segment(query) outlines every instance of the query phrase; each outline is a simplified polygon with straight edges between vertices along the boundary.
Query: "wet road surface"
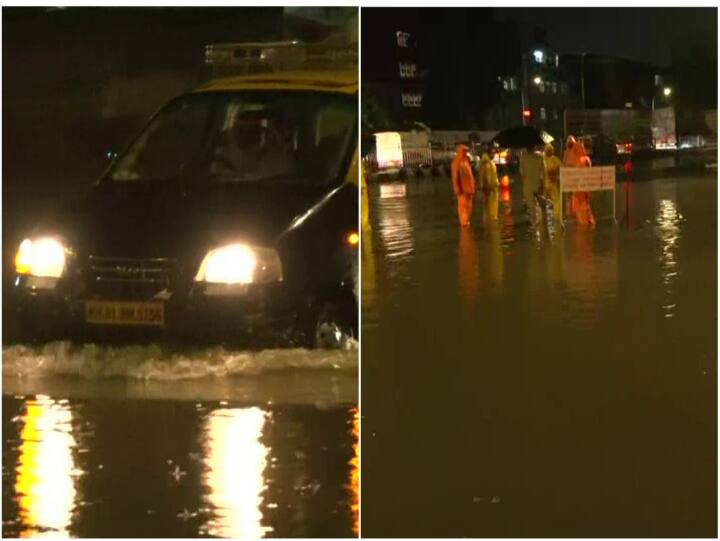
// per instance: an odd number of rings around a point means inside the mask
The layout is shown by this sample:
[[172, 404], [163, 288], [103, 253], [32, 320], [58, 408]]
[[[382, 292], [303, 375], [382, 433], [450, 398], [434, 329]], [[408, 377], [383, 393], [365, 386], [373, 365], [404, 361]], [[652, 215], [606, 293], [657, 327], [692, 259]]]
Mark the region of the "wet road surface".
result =
[[358, 489], [357, 345], [346, 351], [269, 350], [254, 352], [208, 348], [173, 352], [157, 344], [130, 346], [71, 345], [65, 341], [38, 346], [10, 345], [3, 346], [2, 426], [3, 430], [3, 537], [73, 536], [90, 537], [352, 537], [357, 533]]
[[[477, 199], [472, 228], [461, 231], [447, 177], [370, 186], [372, 232], [362, 237], [362, 535], [367, 536], [575, 537], [713, 536], [717, 535], [717, 351], [716, 347], [717, 311], [717, 177], [701, 176], [635, 182], [629, 195], [621, 182], [617, 192], [618, 227], [601, 220], [594, 232], [571, 224], [563, 232], [546, 225], [532, 231], [521, 208], [521, 187], [515, 183], [501, 195], [497, 225], [484, 225], [482, 203]], [[596, 217], [607, 216], [612, 206], [609, 196], [592, 194]], [[626, 200], [633, 202], [628, 216]]]

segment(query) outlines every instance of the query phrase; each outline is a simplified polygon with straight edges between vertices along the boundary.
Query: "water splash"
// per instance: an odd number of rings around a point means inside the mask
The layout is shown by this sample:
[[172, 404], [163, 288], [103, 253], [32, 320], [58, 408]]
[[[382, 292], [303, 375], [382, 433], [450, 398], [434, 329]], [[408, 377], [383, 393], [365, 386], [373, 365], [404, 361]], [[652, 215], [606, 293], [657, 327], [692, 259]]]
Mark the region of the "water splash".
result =
[[270, 371], [298, 369], [357, 371], [357, 341], [351, 341], [345, 350], [270, 349], [259, 351], [235, 351], [217, 347], [178, 352], [168, 350], [159, 345], [104, 346], [95, 344], [75, 345], [67, 341], [57, 341], [38, 346], [16, 345], [3, 348], [3, 377], [28, 378], [60, 375], [77, 376], [90, 379], [120, 377], [137, 380], [175, 381], [214, 377], [241, 376], [254, 376]]

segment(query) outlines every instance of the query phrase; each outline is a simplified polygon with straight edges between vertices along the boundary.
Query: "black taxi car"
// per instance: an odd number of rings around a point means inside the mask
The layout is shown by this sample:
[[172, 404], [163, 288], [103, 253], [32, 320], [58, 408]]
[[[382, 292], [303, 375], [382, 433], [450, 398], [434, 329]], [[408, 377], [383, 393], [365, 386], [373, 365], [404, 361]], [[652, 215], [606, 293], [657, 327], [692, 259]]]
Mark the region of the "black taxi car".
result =
[[[356, 69], [255, 70], [254, 74], [216, 78], [196, 90], [176, 98], [159, 110], [135, 139], [114, 160], [88, 193], [53, 219], [37, 225], [19, 245], [15, 259], [15, 316], [30, 336], [41, 329], [90, 332], [121, 328], [150, 329], [186, 336], [237, 337], [266, 333], [290, 338], [290, 342], [310, 346], [339, 346], [357, 332], [358, 171], [357, 161], [358, 77]], [[239, 44], [207, 49], [226, 57], [257, 61], [279, 47]], [[297, 53], [299, 45], [293, 41], [287, 48]]]

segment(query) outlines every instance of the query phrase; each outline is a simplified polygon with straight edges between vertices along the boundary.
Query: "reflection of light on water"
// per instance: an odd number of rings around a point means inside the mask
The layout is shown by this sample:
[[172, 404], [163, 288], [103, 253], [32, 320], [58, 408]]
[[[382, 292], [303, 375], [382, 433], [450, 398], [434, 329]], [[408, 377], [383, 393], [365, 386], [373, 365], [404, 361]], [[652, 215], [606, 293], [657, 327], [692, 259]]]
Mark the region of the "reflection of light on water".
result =
[[266, 413], [258, 408], [242, 408], [240, 409], [220, 409], [212, 412], [206, 420], [207, 442], [205, 484], [210, 488], [209, 501], [214, 507], [214, 515], [207, 525], [207, 533], [214, 536], [236, 538], [262, 538], [273, 529], [262, 525], [262, 494], [265, 489], [264, 472], [266, 466], [269, 449], [260, 440], [266, 420]]
[[[662, 279], [667, 294], [670, 298], [673, 294], [672, 287], [677, 275], [677, 267], [676, 250], [680, 235], [680, 223], [682, 218], [677, 209], [675, 202], [670, 199], [661, 199], [659, 205], [657, 220], [660, 242], [660, 260], [662, 267]], [[663, 307], [663, 312], [666, 318], [674, 317], [676, 304], [672, 302], [666, 302]]]
[[[405, 258], [413, 253], [414, 248], [412, 235], [413, 229], [409, 221], [407, 200], [404, 196], [405, 185], [401, 185], [403, 197], [381, 198], [377, 206], [377, 210], [379, 221], [379, 232], [388, 258]], [[387, 189], [394, 185], [380, 185]]]
[[458, 281], [459, 293], [464, 305], [469, 308], [474, 307], [478, 299], [480, 280], [479, 274], [480, 266], [480, 258], [477, 244], [474, 237], [473, 232], [470, 228], [462, 228], [459, 235], [458, 252]]
[[[563, 286], [563, 317], [567, 318], [566, 325], [571, 328], [587, 330], [596, 329], [599, 323], [618, 299], [618, 279], [617, 238], [615, 229], [604, 229], [594, 230], [578, 225], [574, 225], [565, 230], [566, 243], [562, 247], [563, 237], [557, 239], [558, 244], [548, 256], [556, 259], [547, 267], [562, 274], [552, 281]], [[532, 269], [527, 274], [532, 275]]]
[[350, 461], [350, 483], [349, 487], [351, 492], [351, 509], [353, 524], [353, 531], [355, 535], [359, 535], [359, 418], [358, 409], [354, 408], [352, 411], [353, 456]]
[[74, 477], [80, 473], [74, 466], [72, 451], [76, 444], [71, 432], [72, 414], [67, 404], [44, 397], [38, 397], [36, 401], [28, 401], [21, 436], [15, 488], [19, 498], [20, 520], [26, 528], [21, 534], [22, 537], [36, 537], [40, 536], [67, 537], [76, 497], [76, 490]]
[[507, 199], [501, 196], [501, 205], [500, 210], [501, 218], [501, 232], [502, 246], [508, 252], [514, 241], [514, 217], [512, 211], [512, 207], [509, 190], [507, 190]]
[[399, 197], [406, 197], [406, 184], [380, 184], [380, 195], [381, 199]]

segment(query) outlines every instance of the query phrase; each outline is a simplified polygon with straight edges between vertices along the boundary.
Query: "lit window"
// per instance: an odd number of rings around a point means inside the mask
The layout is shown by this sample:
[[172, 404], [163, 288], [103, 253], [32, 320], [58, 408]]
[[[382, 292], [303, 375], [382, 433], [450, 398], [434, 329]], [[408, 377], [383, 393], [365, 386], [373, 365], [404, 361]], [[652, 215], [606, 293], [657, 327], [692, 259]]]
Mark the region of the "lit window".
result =
[[406, 92], [401, 94], [402, 104], [405, 107], [422, 107], [422, 94]]
[[405, 32], [401, 31], [397, 31], [396, 33], [397, 43], [398, 47], [404, 48], [408, 48], [408, 44], [410, 37], [410, 33]]
[[400, 63], [399, 65], [400, 77], [404, 79], [414, 79], [416, 76], [416, 71], [417, 71], [415, 63]]

